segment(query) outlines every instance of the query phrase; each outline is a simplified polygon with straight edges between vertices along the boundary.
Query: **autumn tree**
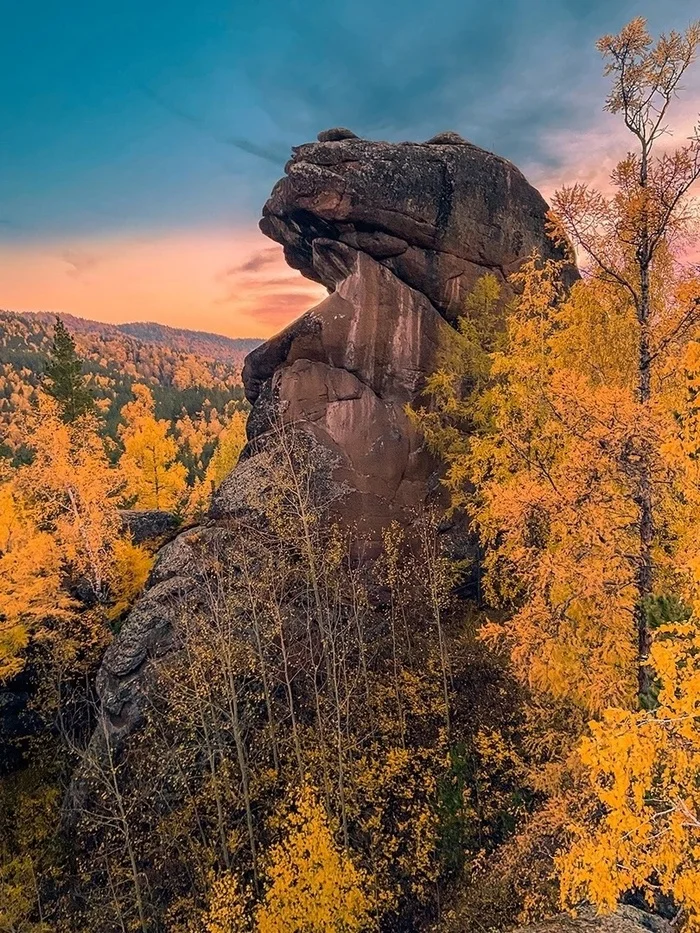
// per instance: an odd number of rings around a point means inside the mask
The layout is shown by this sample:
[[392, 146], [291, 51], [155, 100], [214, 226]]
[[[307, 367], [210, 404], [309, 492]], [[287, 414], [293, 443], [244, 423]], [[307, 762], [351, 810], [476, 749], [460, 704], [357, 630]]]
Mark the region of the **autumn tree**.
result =
[[124, 452], [120, 460], [120, 467], [126, 479], [125, 497], [140, 509], [171, 509], [177, 506], [185, 489], [186, 481], [186, 468], [176, 460], [178, 449], [176, 440], [170, 435], [168, 421], [155, 418], [155, 405], [151, 391], [144, 385], [137, 384], [133, 387], [134, 401], [127, 403], [122, 410], [124, 423], [120, 430], [120, 436], [124, 446]]
[[37, 410], [30, 420], [31, 441], [33, 456], [31, 464], [16, 471], [16, 483], [37, 524], [49, 530], [60, 549], [62, 559], [70, 568], [74, 579], [82, 578], [87, 584], [94, 599], [99, 602], [107, 600], [112, 559], [111, 547], [121, 532], [121, 521], [118, 514], [118, 497], [124, 482], [121, 476], [109, 463], [93, 414], [86, 414], [67, 424], [60, 424], [57, 406], [48, 399], [41, 399]]
[[651, 650], [651, 663], [661, 686], [654, 711], [635, 711], [613, 708], [606, 710], [601, 722], [591, 723], [591, 734], [582, 741], [580, 755], [588, 777], [587, 792], [568, 828], [572, 843], [558, 859], [564, 903], [575, 904], [586, 898], [603, 911], [613, 911], [621, 897], [634, 889], [653, 907], [659, 894], [671, 898], [677, 909], [685, 912], [690, 930], [700, 929], [700, 754], [700, 637], [696, 619], [661, 625], [654, 632]]
[[256, 918], [256, 933], [352, 933], [368, 929], [372, 924], [372, 901], [368, 892], [369, 880], [336, 845], [326, 814], [311, 788], [303, 787], [295, 808], [288, 817], [288, 831], [285, 839], [271, 851], [268, 872], [270, 884]]
[[22, 498], [12, 480], [6, 480], [0, 487], [0, 683], [15, 676], [25, 664], [24, 653], [31, 638], [37, 634], [48, 616], [69, 613], [72, 601], [62, 587], [61, 560], [60, 549], [49, 533], [40, 530], [32, 519]]
[[694, 25], [683, 35], [673, 33], [653, 45], [642, 20], [635, 20], [617, 37], [607, 37], [599, 43], [615, 81], [607, 109], [621, 113], [639, 145], [639, 153], [629, 155], [612, 173], [613, 194], [608, 197], [579, 185], [556, 194], [553, 233], [566, 243], [566, 233], [591, 261], [590, 275], [567, 294], [562, 288], [564, 266], [531, 259], [514, 279], [518, 294], [509, 311], [504, 345], [490, 353], [489, 377], [476, 396], [463, 394], [464, 379], [475, 379], [467, 367], [445, 368], [428, 382], [437, 409], [416, 414], [429, 442], [446, 456], [454, 502], [469, 507], [487, 550], [485, 584], [492, 602], [515, 609], [514, 622], [484, 630], [509, 642], [513, 661], [533, 687], [573, 700], [580, 709], [595, 712], [629, 695], [630, 611], [636, 620], [638, 691], [642, 703], [651, 702], [652, 676], [644, 660], [650, 637], [646, 606], [656, 589], [669, 583], [665, 558], [670, 530], [666, 518], [671, 476], [660, 450], [674, 432], [675, 385], [672, 360], [693, 335], [698, 316], [698, 283], [677, 264], [691, 227], [693, 208], [686, 195], [700, 172], [700, 141], [697, 136], [673, 153], [655, 151], [680, 80], [693, 60], [700, 32]]
[[63, 419], [70, 422], [94, 409], [94, 400], [87, 386], [83, 372], [83, 364], [76, 351], [74, 339], [61, 319], [57, 316], [54, 328], [53, 341], [50, 353], [50, 359], [45, 372], [44, 389], [60, 406]]
[[242, 410], [233, 413], [230, 421], [219, 436], [215, 450], [208, 465], [204, 479], [204, 485], [216, 489], [237, 464], [240, 455], [246, 443], [246, 426], [247, 416]]
[[20, 657], [29, 640], [47, 637], [53, 626], [63, 622], [60, 638], [54, 638], [54, 645], [64, 657], [103, 645], [109, 633], [102, 612], [123, 611], [144, 583], [152, 559], [142, 549], [134, 546], [122, 527], [118, 509], [123, 483], [122, 475], [109, 463], [94, 415], [88, 412], [71, 421], [63, 421], [58, 403], [43, 395], [36, 410], [30, 414], [26, 428], [32, 454], [31, 462], [13, 471], [0, 488], [3, 507], [0, 519], [0, 563], [3, 569], [0, 585], [0, 641], [9, 674], [21, 664]]
[[325, 933], [357, 933], [375, 926], [369, 878], [336, 843], [327, 814], [313, 789], [304, 784], [287, 818], [284, 838], [271, 849], [268, 858], [268, 888], [256, 911], [251, 909], [250, 901], [233, 872], [227, 871], [214, 880], [209, 895], [209, 903], [198, 925], [204, 933]]
[[[555, 226], [566, 232], [592, 266], [596, 274], [621, 290], [635, 312], [635, 397], [641, 413], [650, 412], [659, 391], [661, 373], [670, 350], [694, 327], [700, 315], [700, 299], [692, 293], [679, 302], [666, 300], [673, 271], [669, 252], [685, 247], [695, 214], [687, 195], [700, 174], [700, 130], [697, 126], [686, 144], [675, 149], [663, 148], [663, 137], [669, 133], [667, 119], [686, 72], [695, 59], [700, 38], [700, 23], [694, 23], [683, 33], [673, 31], [654, 42], [643, 18], [636, 18], [615, 35], [605, 35], [597, 44], [605, 62], [605, 73], [613, 79], [605, 109], [620, 115], [636, 146], [616, 167], [611, 178], [614, 193], [607, 195], [581, 184], [562, 188], [554, 197]], [[647, 696], [653, 675], [647, 662], [651, 644], [651, 634], [644, 607], [655, 587], [654, 548], [659, 536], [655, 520], [655, 488], [653, 438], [641, 436], [634, 452], [637, 476], [633, 497], [638, 511], [637, 525], [639, 540], [636, 579], [637, 596], [635, 610], [638, 644], [639, 696]]]
[[230, 422], [224, 427], [219, 435], [215, 448], [202, 479], [195, 482], [188, 497], [187, 513], [198, 520], [205, 513], [214, 492], [229, 473], [233, 470], [246, 443], [246, 415], [240, 411], [235, 411], [232, 416]]
[[686, 145], [658, 152], [671, 105], [700, 42], [700, 23], [652, 41], [643, 19], [635, 19], [616, 36], [603, 36], [598, 45], [614, 83], [606, 108], [621, 117], [635, 139], [636, 150], [618, 165], [612, 176], [614, 194], [608, 197], [579, 185], [561, 190], [555, 198], [555, 228], [566, 231], [590, 263], [598, 287], [618, 296], [621, 320], [628, 319], [625, 364], [629, 371], [627, 414], [619, 419], [631, 429], [617, 464], [635, 514], [627, 523], [635, 538], [622, 553], [632, 572], [640, 712], [612, 703], [580, 743], [578, 756], [588, 780], [588, 791], [568, 827], [574, 842], [559, 859], [564, 903], [574, 903], [585, 896], [607, 911], [632, 889], [653, 904], [658, 891], [687, 912], [689, 928], [699, 927], [697, 838], [698, 802], [692, 792], [698, 781], [698, 738], [693, 725], [697, 717], [697, 551], [691, 542], [697, 522], [697, 327], [700, 316], [700, 283], [681, 261], [696, 219], [689, 191], [700, 175], [700, 134], [697, 127]]
[[234, 872], [226, 871], [218, 877], [214, 878], [210, 888], [207, 908], [201, 918], [199, 925], [203, 933], [250, 933], [252, 926], [246, 897]]
[[[699, 134], [675, 152], [657, 151], [670, 105], [700, 39], [698, 27], [653, 42], [639, 19], [620, 34], [600, 41], [615, 81], [607, 109], [622, 113], [640, 148], [614, 170], [610, 197], [577, 185], [556, 194], [552, 233], [566, 244], [568, 235], [589, 263], [583, 280], [566, 289], [567, 265], [530, 257], [512, 279], [515, 295], [505, 310], [505, 333], [492, 342], [473, 330], [466, 306], [455, 348], [427, 383], [432, 404], [412, 414], [431, 446], [447, 460], [446, 480], [455, 506], [465, 507], [478, 534], [478, 570], [489, 617], [480, 636], [496, 648], [506, 647], [513, 672], [530, 690], [525, 706], [532, 756], [526, 782], [547, 801], [528, 826], [564, 842], [572, 789], [593, 761], [590, 745], [576, 751], [589, 719], [601, 720], [594, 733], [606, 747], [608, 769], [592, 781], [609, 787], [617, 746], [619, 774], [624, 774], [630, 745], [623, 737], [635, 716], [652, 721], [660, 685], [647, 661], [654, 627], [670, 621], [666, 613], [692, 591], [698, 567], [694, 532], [697, 522], [697, 347], [700, 283], [682, 261], [695, 218], [689, 192], [700, 171]], [[652, 832], [636, 853], [634, 878], [624, 870], [633, 857], [622, 853], [616, 868], [594, 867], [593, 846], [621, 820], [610, 846], [621, 854], [632, 823], [625, 803], [601, 807], [602, 797], [571, 830], [587, 849], [589, 862], [561, 861], [565, 894], [573, 901], [585, 893], [607, 908], [631, 886], [654, 883], [661, 850], [652, 851]], [[662, 849], [667, 862], [664, 891], [673, 895], [695, 881], [691, 862], [678, 859], [686, 841], [677, 836]], [[653, 764], [648, 761], [635, 793], [654, 798]], [[681, 866], [678, 880], [670, 880], [671, 866]], [[632, 713], [638, 703], [650, 712]], [[608, 723], [626, 724], [614, 733]]]

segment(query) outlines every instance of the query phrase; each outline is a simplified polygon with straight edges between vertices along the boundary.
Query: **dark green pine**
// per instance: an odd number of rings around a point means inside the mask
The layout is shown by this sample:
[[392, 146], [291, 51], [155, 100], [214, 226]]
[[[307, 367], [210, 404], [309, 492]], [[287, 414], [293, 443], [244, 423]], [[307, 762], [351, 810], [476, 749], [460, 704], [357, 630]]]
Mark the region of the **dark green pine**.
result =
[[76, 351], [74, 339], [61, 320], [57, 317], [54, 329], [53, 342], [50, 354], [50, 360], [46, 369], [44, 387], [47, 394], [54, 398], [60, 407], [65, 421], [71, 421], [94, 409], [94, 401], [87, 387], [83, 373], [83, 363]]

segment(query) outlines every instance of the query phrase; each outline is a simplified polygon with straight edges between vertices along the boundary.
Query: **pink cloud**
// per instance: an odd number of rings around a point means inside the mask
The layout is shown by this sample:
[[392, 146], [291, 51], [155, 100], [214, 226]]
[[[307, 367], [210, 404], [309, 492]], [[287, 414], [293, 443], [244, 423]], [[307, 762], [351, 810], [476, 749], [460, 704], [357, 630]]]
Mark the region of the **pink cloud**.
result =
[[[621, 116], [601, 112], [597, 120], [582, 130], [562, 129], [547, 133], [543, 141], [543, 148], [551, 153], [555, 168], [536, 163], [524, 166], [526, 176], [549, 200], [558, 187], [578, 182], [587, 184], [606, 192], [610, 190], [610, 176], [617, 163], [631, 150], [636, 150], [636, 140], [624, 126]], [[700, 106], [700, 81], [696, 81], [670, 111], [669, 130], [657, 143], [657, 151], [667, 150], [685, 144], [698, 125]]]
[[[597, 121], [581, 131], [559, 130], [545, 137], [544, 148], [551, 152], [555, 168], [534, 164], [524, 167], [526, 176], [542, 193], [549, 202], [555, 191], [562, 186], [582, 183], [608, 194], [612, 193], [611, 176], [613, 170], [629, 151], [634, 151], [636, 140], [624, 126], [621, 116], [602, 112]], [[671, 109], [667, 132], [656, 143], [656, 152], [667, 151], [685, 144], [695, 134], [700, 118], [700, 80], [696, 79]], [[700, 263], [700, 242], [686, 251], [684, 260], [692, 264]], [[700, 182], [690, 192], [691, 196], [700, 197]]]

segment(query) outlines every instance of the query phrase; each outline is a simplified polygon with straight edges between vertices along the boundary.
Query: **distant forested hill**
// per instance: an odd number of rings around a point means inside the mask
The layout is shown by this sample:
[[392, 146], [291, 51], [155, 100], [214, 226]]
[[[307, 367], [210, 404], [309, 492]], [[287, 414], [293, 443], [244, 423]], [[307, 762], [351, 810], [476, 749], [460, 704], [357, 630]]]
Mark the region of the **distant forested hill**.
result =
[[[232, 411], [245, 406], [240, 374], [245, 355], [261, 341], [237, 340], [218, 335], [166, 327], [155, 323], [111, 325], [62, 314], [61, 318], [75, 339], [77, 352], [83, 360], [88, 384], [103, 418], [105, 435], [117, 440], [121, 409], [132, 397], [133, 383], [143, 383], [151, 387], [156, 403], [156, 416], [173, 422], [179, 432], [203, 431], [212, 442], [221, 425], [227, 421]], [[22, 313], [0, 311], [0, 452], [13, 457], [18, 455], [23, 445], [22, 413], [31, 406], [46, 367], [56, 315], [44, 312]]]
[[71, 332], [75, 335], [96, 334], [106, 336], [128, 335], [144, 343], [156, 345], [215, 360], [219, 360], [241, 365], [246, 355], [263, 341], [252, 338], [231, 338], [220, 334], [181, 328], [175, 328], [155, 322], [135, 322], [119, 324], [109, 324], [78, 317], [67, 313], [56, 314], [49, 312], [18, 313], [4, 312], [30, 320], [35, 320], [52, 327], [57, 316], [61, 318]]
[[201, 356], [238, 363], [253, 349], [261, 343], [259, 339], [245, 338], [230, 338], [225, 336], [207, 332], [171, 327], [153, 322], [135, 322], [116, 325], [118, 330], [148, 343], [186, 351]]

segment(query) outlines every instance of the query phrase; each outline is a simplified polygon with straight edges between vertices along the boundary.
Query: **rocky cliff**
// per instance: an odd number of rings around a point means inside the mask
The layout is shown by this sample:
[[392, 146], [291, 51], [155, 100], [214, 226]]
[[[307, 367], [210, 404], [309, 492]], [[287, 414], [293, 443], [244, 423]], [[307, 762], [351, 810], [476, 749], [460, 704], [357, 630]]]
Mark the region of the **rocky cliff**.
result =
[[246, 535], [256, 526], [250, 491], [264, 483], [264, 438], [281, 423], [292, 424], [307, 435], [319, 460], [332, 460], [334, 479], [345, 492], [334, 503], [334, 517], [355, 527], [369, 554], [382, 528], [394, 519], [406, 526], [438, 486], [438, 469], [406, 415], [405, 408], [419, 399], [424, 381], [454, 337], [453, 324], [466, 294], [481, 273], [494, 272], [507, 286], [506, 277], [535, 249], [546, 257], [558, 255], [545, 233], [546, 203], [514, 165], [447, 132], [423, 144], [362, 141], [344, 129], [320, 133], [319, 141], [298, 147], [264, 208], [261, 230], [283, 245], [288, 264], [329, 288], [329, 297], [249, 355], [244, 368], [245, 391], [253, 407], [248, 426], [249, 444], [242, 462], [219, 488], [206, 525], [186, 531], [163, 549], [147, 590], [106, 655], [97, 682], [109, 727], [115, 737], [127, 734], [139, 717], [149, 659], [171, 650], [175, 594], [196, 598], [201, 582], [197, 568], [244, 515]]
[[371, 541], [392, 518], [405, 524], [430, 493], [435, 466], [405, 415], [405, 406], [418, 400], [427, 375], [435, 369], [454, 336], [452, 324], [463, 308], [465, 296], [483, 272], [496, 274], [509, 294], [507, 278], [534, 249], [547, 258], [559, 255], [545, 234], [546, 203], [514, 165], [447, 132], [423, 144], [374, 142], [359, 139], [347, 130], [337, 129], [320, 134], [319, 142], [298, 146], [263, 210], [261, 230], [283, 245], [288, 264], [327, 287], [330, 296], [247, 357], [243, 375], [247, 395], [254, 407], [248, 428], [251, 438], [269, 429], [274, 410], [286, 421], [301, 424], [340, 458], [338, 474], [351, 490], [343, 504], [341, 519], [357, 523], [364, 538]]

